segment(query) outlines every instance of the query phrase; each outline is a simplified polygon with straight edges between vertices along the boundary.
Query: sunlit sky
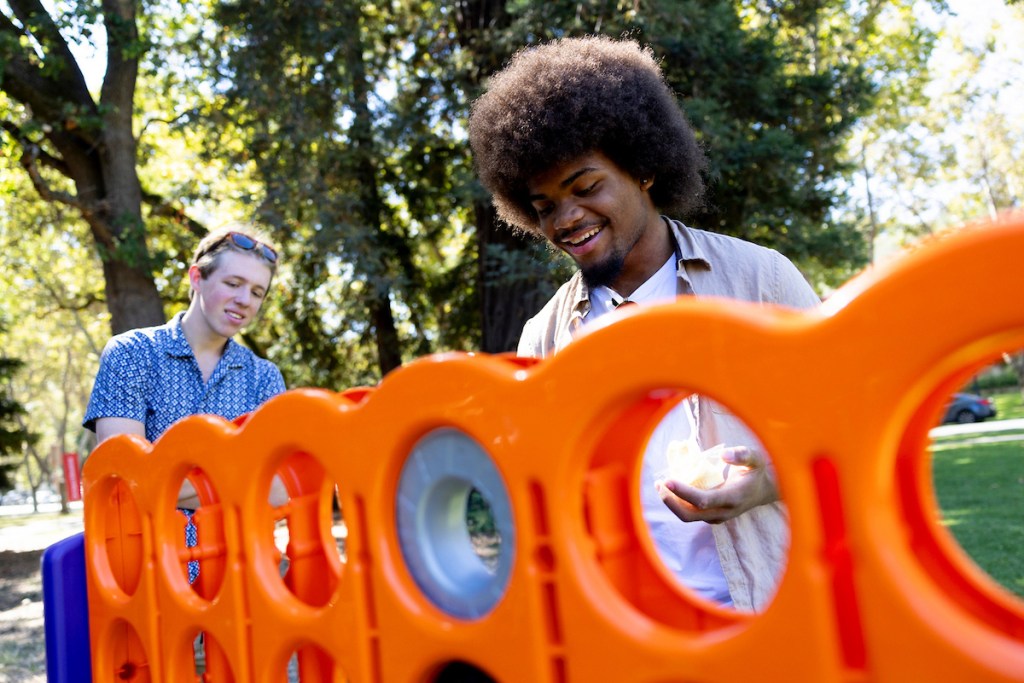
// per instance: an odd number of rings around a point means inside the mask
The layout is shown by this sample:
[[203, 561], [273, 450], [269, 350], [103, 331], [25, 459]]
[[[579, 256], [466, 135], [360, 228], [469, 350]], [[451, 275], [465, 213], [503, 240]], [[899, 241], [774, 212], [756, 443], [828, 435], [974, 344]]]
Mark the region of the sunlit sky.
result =
[[[949, 7], [958, 15], [946, 19], [953, 34], [961, 36], [967, 47], [978, 47], [995, 36], [1000, 54], [1004, 55], [1004, 59], [987, 64], [985, 75], [995, 83], [1005, 82], [1018, 83], [1024, 80], [1024, 75], [1021, 71], [1024, 60], [1024, 44], [1018, 32], [997, 29], [1014, 23], [1013, 11], [1001, 0], [949, 0]], [[940, 81], [943, 74], [954, 70], [957, 59], [957, 52], [952, 44], [952, 35], [943, 41], [933, 59], [934, 74]], [[1024, 98], [1020, 98], [1017, 92], [1006, 98], [1005, 105], [1024, 113]], [[1021, 11], [1017, 10], [1020, 17]]]

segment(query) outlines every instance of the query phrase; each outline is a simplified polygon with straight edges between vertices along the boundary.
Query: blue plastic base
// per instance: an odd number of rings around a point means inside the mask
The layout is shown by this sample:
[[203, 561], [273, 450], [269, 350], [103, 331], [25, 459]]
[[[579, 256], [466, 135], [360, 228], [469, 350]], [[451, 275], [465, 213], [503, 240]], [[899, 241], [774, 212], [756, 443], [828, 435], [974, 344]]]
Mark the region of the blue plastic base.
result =
[[47, 683], [91, 683], [91, 656], [85, 559], [84, 534], [80, 533], [49, 546], [44, 552], [42, 558], [42, 588], [43, 592], [47, 674]]

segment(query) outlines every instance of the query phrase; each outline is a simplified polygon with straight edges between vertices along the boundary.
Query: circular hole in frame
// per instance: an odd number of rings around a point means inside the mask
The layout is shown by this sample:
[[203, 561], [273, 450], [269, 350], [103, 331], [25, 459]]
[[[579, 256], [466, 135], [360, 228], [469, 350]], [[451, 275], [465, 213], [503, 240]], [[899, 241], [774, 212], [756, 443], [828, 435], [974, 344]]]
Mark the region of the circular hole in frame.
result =
[[456, 660], [447, 663], [441, 667], [431, 680], [434, 683], [495, 683], [495, 679], [483, 670], [473, 664], [460, 660]]
[[[694, 507], [672, 492], [663, 493], [661, 487], [672, 481], [687, 485], [692, 490], [677, 489], [686, 496], [708, 496], [711, 503], [728, 487], [742, 486], [747, 477], [774, 476], [770, 456], [749, 427], [719, 402], [684, 390], [669, 388], [650, 392], [608, 421], [598, 440], [585, 485], [584, 514], [599, 563], [624, 597], [646, 615], [680, 629], [705, 628], [733, 623], [740, 612], [762, 611], [773, 598], [785, 569], [791, 535], [783, 506], [776, 502], [759, 505], [746, 512], [756, 524], [736, 523], [736, 533], [716, 533], [714, 526], [703, 521], [682, 521], [694, 513]], [[746, 447], [759, 464], [753, 467], [726, 462], [722, 457], [737, 447]], [[737, 591], [726, 580], [730, 572], [753, 578]], [[625, 502], [636, 499], [640, 506], [636, 514]], [[676, 599], [679, 590], [697, 600]], [[734, 566], [723, 567], [723, 558], [734, 558]], [[747, 530], [757, 528], [756, 538]]]
[[332, 656], [326, 651], [316, 645], [308, 644], [300, 647], [291, 653], [287, 660], [285, 667], [285, 676], [282, 680], [298, 683], [305, 681], [344, 681], [351, 680], [340, 668]]
[[928, 449], [931, 461], [931, 480], [937, 505], [940, 525], [973, 564], [1018, 601], [1024, 598], [1024, 441], [1024, 349], [1015, 349], [978, 368], [965, 381], [955, 378], [938, 390], [938, 413], [930, 421]]
[[[196, 632], [191, 640], [184, 644], [188, 651], [181, 664], [186, 669], [180, 676], [180, 680], [214, 681], [223, 681], [231, 683], [235, 680], [229, 659], [223, 649], [214, 637], [208, 632]], [[180, 675], [174, 672], [176, 678]]]
[[226, 569], [226, 543], [223, 516], [223, 508], [212, 482], [202, 469], [197, 467], [192, 469], [183, 480], [179, 488], [175, 509], [170, 516], [170, 529], [168, 533], [175, 547], [180, 563], [181, 575], [198, 596], [212, 601], [222, 586]]
[[98, 680], [124, 681], [150, 681], [150, 665], [144, 645], [133, 625], [126, 620], [118, 620], [111, 624], [107, 637], [93, 647], [98, 648], [98, 656], [95, 664]]
[[325, 470], [316, 459], [306, 453], [294, 453], [282, 462], [271, 481], [267, 497], [268, 503], [273, 510], [273, 544], [277, 551], [275, 557], [277, 572], [290, 592], [305, 604], [315, 607], [321, 607], [328, 604], [339, 583], [342, 567], [345, 561], [345, 542], [347, 535], [335, 484], [327, 479]]
[[[735, 534], [744, 536], [734, 545], [734, 534], [716, 534], [712, 525], [703, 521], [683, 521], [670, 504], [687, 515], [699, 513], [689, 501], [664, 490], [664, 483], [679, 482], [714, 500], [727, 489], [741, 487], [749, 477], [774, 476], [771, 460], [765, 448], [745, 423], [720, 403], [706, 396], [670, 391], [661, 415], [649, 436], [643, 453], [640, 477], [640, 498], [646, 528], [662, 563], [687, 590], [715, 605], [761, 612], [775, 593], [784, 570], [789, 544], [790, 532], [784, 511], [779, 503], [763, 504], [743, 513], [756, 520], [757, 538], [738, 526]], [[740, 571], [748, 579], [747, 588], [730, 587], [727, 577], [729, 569], [722, 564], [733, 556], [737, 565], [731, 572]], [[726, 458], [739, 447], [745, 448], [753, 460], [750, 465], [731, 464]], [[698, 514], [714, 514], [713, 522], [729, 524], [730, 512], [716, 512], [713, 506]]]
[[415, 582], [433, 604], [450, 615], [465, 619], [479, 618], [489, 613], [504, 595], [511, 574], [514, 558], [514, 527], [509, 494], [499, 471], [485, 450], [472, 439], [456, 429], [442, 428], [428, 434], [415, 445], [401, 471], [396, 502], [396, 516], [398, 541], [407, 566]]
[[101, 557], [118, 588], [127, 595], [132, 596], [137, 589], [140, 581], [143, 561], [142, 522], [138, 507], [127, 483], [123, 480], [117, 479], [110, 488], [108, 501], [103, 518], [104, 529], [101, 536], [104, 540]]

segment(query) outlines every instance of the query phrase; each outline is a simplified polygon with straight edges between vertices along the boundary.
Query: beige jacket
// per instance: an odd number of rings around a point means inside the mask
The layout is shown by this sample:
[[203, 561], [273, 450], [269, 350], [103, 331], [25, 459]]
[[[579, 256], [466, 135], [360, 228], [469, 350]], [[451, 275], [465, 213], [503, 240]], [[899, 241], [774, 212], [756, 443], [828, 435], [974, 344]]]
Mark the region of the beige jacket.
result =
[[[667, 217], [677, 246], [678, 293], [682, 295], [715, 296], [801, 308], [817, 306], [819, 299], [794, 265], [778, 252], [731, 237], [690, 228]], [[789, 534], [786, 509], [781, 502], [755, 508], [727, 522], [712, 526], [721, 565], [736, 609], [761, 610], [773, 595], [785, 563]], [[524, 327], [518, 349], [519, 356], [548, 357], [568, 345], [579, 332], [591, 309], [589, 293], [580, 273], [576, 273]], [[745, 445], [763, 451], [756, 438], [739, 419], [706, 397], [701, 396], [694, 402], [699, 444]]]

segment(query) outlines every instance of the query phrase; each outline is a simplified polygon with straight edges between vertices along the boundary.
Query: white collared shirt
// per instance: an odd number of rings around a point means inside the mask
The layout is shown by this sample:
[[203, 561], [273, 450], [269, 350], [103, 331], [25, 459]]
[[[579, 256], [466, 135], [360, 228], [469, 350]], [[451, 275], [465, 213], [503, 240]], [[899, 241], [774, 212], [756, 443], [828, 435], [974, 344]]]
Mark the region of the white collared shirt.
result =
[[[688, 588], [702, 597], [727, 606], [732, 604], [729, 587], [720, 562], [711, 526], [703, 522], [686, 523], [678, 519], [660, 499], [655, 486], [657, 480], [666, 477], [668, 468], [667, 455], [669, 444], [674, 441], [686, 441], [697, 438], [696, 419], [691, 402], [684, 400], [663, 418], [650, 436], [644, 456], [641, 472], [640, 499], [648, 529], [662, 561]], [[677, 296], [676, 254], [674, 252], [659, 269], [626, 298], [607, 286], [596, 287], [590, 291], [590, 313], [585, 319], [585, 326], [612, 312], [624, 301], [645, 305], [672, 302]]]
[[[676, 267], [676, 291], [679, 295], [712, 296], [799, 309], [811, 308], [819, 303], [817, 296], [794, 265], [780, 253], [733, 237], [689, 228], [677, 220], [666, 219], [678, 249]], [[762, 610], [774, 593], [785, 564], [789, 534], [785, 504], [776, 502], [757, 507], [712, 528], [717, 545], [719, 562], [727, 578], [734, 605], [739, 609]], [[578, 271], [524, 327], [518, 347], [519, 356], [547, 357], [568, 346], [591, 317], [594, 302], [590, 292]], [[756, 439], [743, 422], [704, 396], [695, 401], [699, 442], [708, 447], [719, 443], [760, 447]], [[648, 450], [658, 450], [652, 442]]]
[[600, 286], [593, 289], [590, 293], [591, 310], [587, 320], [595, 319], [613, 310], [624, 301], [640, 304], [664, 303], [674, 301], [677, 295], [676, 257], [674, 253], [650, 278], [643, 283], [628, 297], [624, 297], [608, 286]]

